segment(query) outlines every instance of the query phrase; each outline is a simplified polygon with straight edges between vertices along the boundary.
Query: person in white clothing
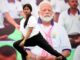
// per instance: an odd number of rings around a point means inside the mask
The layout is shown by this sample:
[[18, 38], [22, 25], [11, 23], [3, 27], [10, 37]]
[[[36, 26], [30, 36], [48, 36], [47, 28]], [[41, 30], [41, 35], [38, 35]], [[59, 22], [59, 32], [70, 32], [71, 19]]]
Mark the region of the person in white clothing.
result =
[[4, 2], [4, 8], [3, 9], [4, 17], [6, 20], [4, 21], [8, 20], [7, 21], [12, 24], [15, 28], [19, 29], [19, 18], [22, 14], [23, 8], [22, 10], [22, 6], [20, 2], [15, 0], [7, 0], [5, 1]]
[[[56, 51], [56, 50], [52, 48], [50, 44], [46, 41], [41, 32], [40, 29], [38, 29], [37, 25], [38, 27], [37, 22], [37, 21], [31, 14], [32, 8], [30, 4], [26, 4], [23, 6], [23, 10], [26, 15], [26, 20], [24, 17], [22, 20], [20, 25], [22, 26], [20, 31], [21, 31], [23, 35], [23, 39], [15, 42], [13, 45], [21, 54], [22, 58], [22, 60], [26, 60], [27, 59], [28, 60], [28, 53], [24, 50], [24, 46], [28, 47], [29, 46], [36, 46], [37, 45], [42, 48], [48, 52], [52, 55], [55, 55], [57, 60], [58, 59], [66, 60], [65, 56], [64, 56], [60, 53]], [[50, 18], [51, 19], [52, 19], [52, 9], [51, 7], [48, 13], [49, 14], [45, 16], [47, 17], [48, 15]], [[48, 8], [52, 6], [50, 4]], [[48, 4], [48, 2], [45, 3]], [[51, 17], [50, 17], [50, 16], [51, 16]]]
[[69, 2], [70, 8], [62, 13], [60, 14], [59, 21], [58, 23], [63, 26], [64, 26], [64, 27], [66, 30], [70, 38], [70, 39], [72, 46], [72, 47], [76, 48], [75, 47], [80, 44], [80, 11], [77, 7], [78, 5], [78, 0], [69, 0]]
[[[55, 23], [52, 16], [54, 16], [49, 14], [49, 12], [53, 10], [51, 8], [52, 6], [49, 1], [49, 3], [44, 2], [44, 3], [41, 2], [39, 6], [39, 12], [38, 10], [39, 14], [38, 24], [38, 28], [43, 36], [46, 40], [52, 47], [63, 55], [63, 56], [68, 57], [70, 55], [71, 47], [69, 39], [67, 33], [63, 27], [58, 25], [56, 22]], [[55, 56], [53, 57], [52, 55], [45, 51], [41, 48], [37, 46], [35, 47], [32, 49], [31, 48], [31, 53], [32, 51], [33, 55], [35, 55], [34, 60], [55, 60]], [[46, 16], [47, 14], [47, 18]], [[48, 16], [50, 15], [50, 17]]]
[[[2, 12], [1, 10], [2, 15], [0, 17], [2, 16], [3, 17], [2, 21], [1, 21], [3, 25], [4, 25], [2, 29], [0, 29], [0, 36], [1, 40], [10, 40], [8, 37], [8, 35], [14, 32], [15, 28], [18, 29], [19, 29], [20, 17], [21, 14], [22, 16], [22, 6], [19, 1], [13, 0], [3, 0], [2, 4], [1, 2], [2, 5], [0, 5], [2, 8]], [[0, 9], [1, 9], [1, 8], [0, 7]], [[2, 38], [1, 39], [1, 37], [2, 37]]]
[[[59, 19], [59, 15], [66, 10], [68, 10], [70, 8], [69, 4], [69, 0], [57, 0], [55, 8], [55, 13], [54, 18], [55, 16], [55, 20], [57, 23]], [[80, 11], [80, 5], [79, 7], [80, 3], [79, 0], [78, 1], [78, 5], [79, 3], [78, 8]]]

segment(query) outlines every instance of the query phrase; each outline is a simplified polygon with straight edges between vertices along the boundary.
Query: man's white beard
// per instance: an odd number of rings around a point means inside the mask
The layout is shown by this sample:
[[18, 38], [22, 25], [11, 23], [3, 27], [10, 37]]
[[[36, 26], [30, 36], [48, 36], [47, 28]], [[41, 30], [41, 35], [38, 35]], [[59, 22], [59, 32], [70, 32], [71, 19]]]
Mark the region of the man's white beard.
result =
[[41, 20], [44, 22], [50, 22], [53, 18], [53, 16], [50, 16], [44, 17], [40, 15]]

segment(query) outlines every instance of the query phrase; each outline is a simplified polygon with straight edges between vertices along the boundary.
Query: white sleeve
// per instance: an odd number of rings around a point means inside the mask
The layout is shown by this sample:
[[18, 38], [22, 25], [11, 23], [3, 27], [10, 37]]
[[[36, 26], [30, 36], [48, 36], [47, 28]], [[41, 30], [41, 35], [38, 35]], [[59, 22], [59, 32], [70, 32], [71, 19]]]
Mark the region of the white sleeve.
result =
[[66, 49], [70, 49], [71, 51], [71, 46], [69, 38], [67, 33], [65, 29], [63, 29], [65, 28], [61, 26], [59, 29], [60, 37], [59, 37], [61, 42], [61, 46], [62, 50]]
[[63, 26], [64, 26], [64, 22], [65, 18], [64, 15], [66, 14], [62, 13], [61, 13], [59, 17], [58, 24], [62, 25]]
[[27, 26], [28, 27], [35, 27], [37, 24], [37, 19], [36, 21], [35, 17], [31, 16], [29, 19]]
[[80, 58], [80, 46], [78, 46], [75, 51], [73, 58], [73, 60], [79, 60]]

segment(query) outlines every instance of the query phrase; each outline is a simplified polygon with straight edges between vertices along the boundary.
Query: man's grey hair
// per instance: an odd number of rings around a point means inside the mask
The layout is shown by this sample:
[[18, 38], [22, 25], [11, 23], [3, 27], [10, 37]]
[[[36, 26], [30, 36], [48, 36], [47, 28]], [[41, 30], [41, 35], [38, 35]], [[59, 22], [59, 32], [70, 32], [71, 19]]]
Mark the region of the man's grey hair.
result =
[[43, 4], [47, 4], [51, 5], [52, 8], [52, 3], [49, 1], [43, 0], [45, 1], [40, 2], [40, 4], [38, 6], [38, 11], [40, 11], [41, 7]]

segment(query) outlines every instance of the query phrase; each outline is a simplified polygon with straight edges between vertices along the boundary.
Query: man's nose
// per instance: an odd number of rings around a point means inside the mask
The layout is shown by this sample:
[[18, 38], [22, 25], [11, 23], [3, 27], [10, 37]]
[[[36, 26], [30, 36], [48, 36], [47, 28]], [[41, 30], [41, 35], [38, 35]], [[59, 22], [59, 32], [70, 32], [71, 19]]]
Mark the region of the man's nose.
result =
[[46, 14], [50, 14], [50, 11], [46, 10], [45, 12]]

